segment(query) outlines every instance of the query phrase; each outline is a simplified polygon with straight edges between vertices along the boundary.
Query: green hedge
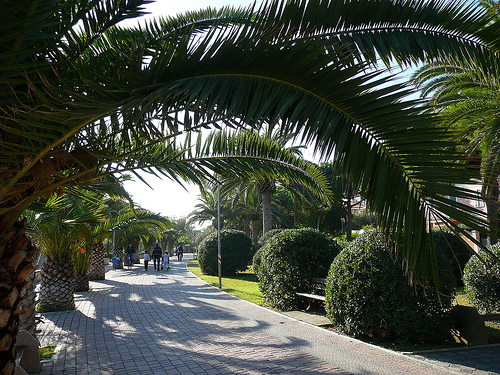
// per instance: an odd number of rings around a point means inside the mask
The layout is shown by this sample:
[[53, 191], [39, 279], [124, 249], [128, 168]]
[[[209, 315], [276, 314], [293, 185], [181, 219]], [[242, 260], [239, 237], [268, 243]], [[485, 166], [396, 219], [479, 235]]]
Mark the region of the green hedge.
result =
[[469, 247], [454, 234], [449, 232], [439, 231], [433, 232], [435, 245], [439, 248], [450, 264], [453, 270], [454, 275], [459, 285], [462, 285], [462, 278], [465, 266], [469, 260], [472, 254]]
[[496, 257], [496, 258], [484, 252], [480, 253], [485, 263], [484, 263], [476, 256], [471, 257], [464, 270], [464, 282], [465, 290], [471, 303], [482, 312], [492, 312], [500, 310], [500, 278], [493, 273], [490, 268], [498, 275], [500, 275], [500, 262], [497, 260], [500, 259], [500, 242], [488, 248]]
[[259, 286], [265, 302], [271, 306], [283, 311], [291, 310], [298, 308], [298, 300], [295, 292], [309, 291], [312, 277], [326, 277], [331, 262], [341, 249], [339, 245], [328, 236], [313, 229], [306, 228], [304, 229], [287, 229], [271, 237], [260, 250], [260, 263], [257, 274], [259, 279]]
[[[246, 270], [253, 256], [253, 251], [252, 240], [244, 232], [235, 230], [221, 230], [221, 271], [223, 276], [230, 276], [234, 275], [238, 272]], [[198, 259], [201, 271], [205, 274], [214, 276], [218, 275], [218, 241], [217, 232], [209, 235], [200, 243], [198, 253]]]
[[378, 338], [395, 337], [410, 341], [419, 338], [437, 339], [448, 338], [453, 322], [450, 312], [455, 294], [455, 280], [451, 268], [444, 257], [439, 257], [441, 301], [438, 297], [432, 284], [425, 290], [421, 287], [413, 287], [409, 285], [408, 278], [402, 271], [402, 262], [390, 253], [383, 235], [375, 231], [369, 231], [361, 235], [347, 246], [334, 260], [328, 274], [326, 286], [326, 309], [328, 318], [344, 332], [355, 337], [364, 337]]

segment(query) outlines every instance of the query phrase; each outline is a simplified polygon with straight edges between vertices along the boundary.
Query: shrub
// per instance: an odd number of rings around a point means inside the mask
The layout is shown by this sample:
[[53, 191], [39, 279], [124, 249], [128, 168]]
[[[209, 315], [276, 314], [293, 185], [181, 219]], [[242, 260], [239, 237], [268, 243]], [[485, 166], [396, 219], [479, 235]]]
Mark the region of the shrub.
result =
[[[238, 272], [246, 270], [253, 255], [253, 251], [252, 240], [244, 232], [235, 230], [221, 230], [221, 271], [223, 276], [230, 276], [234, 275]], [[201, 270], [204, 274], [213, 276], [218, 275], [218, 242], [217, 233], [211, 233], [199, 245], [198, 259]]]
[[326, 235], [310, 228], [303, 229], [288, 229], [271, 237], [260, 250], [261, 263], [258, 267], [259, 286], [265, 302], [273, 307], [283, 311], [297, 308], [298, 300], [295, 292], [309, 291], [312, 277], [326, 277], [330, 264], [341, 248], [331, 239]]
[[262, 235], [259, 239], [258, 244], [259, 248], [263, 246], [267, 241], [275, 235], [282, 232], [285, 229], [272, 229]]
[[438, 247], [451, 266], [456, 280], [459, 285], [462, 285], [462, 279], [464, 268], [472, 255], [469, 247], [454, 234], [449, 232], [438, 231], [433, 232], [435, 245]]
[[369, 337], [373, 338], [398, 337], [408, 341], [418, 338], [434, 339], [448, 337], [453, 323], [450, 312], [454, 298], [455, 282], [451, 269], [444, 258], [439, 257], [441, 301], [442, 307], [432, 284], [425, 290], [421, 287], [413, 287], [409, 285], [407, 276], [402, 271], [401, 260], [392, 256], [381, 233], [370, 231], [362, 234], [345, 248], [334, 260], [329, 271], [326, 284], [326, 309], [328, 318], [345, 333], [357, 337]]
[[488, 248], [497, 258], [495, 258], [485, 252], [481, 252], [481, 256], [486, 263], [487, 266], [476, 256], [471, 257], [465, 267], [463, 281], [464, 279], [465, 290], [471, 303], [482, 312], [492, 312], [500, 309], [500, 278], [493, 273], [488, 267], [500, 276], [500, 262], [497, 261], [500, 257], [500, 243], [498, 243]]
[[259, 279], [260, 279], [259, 271], [259, 267], [261, 263], [262, 257], [262, 248], [259, 248], [255, 253], [252, 260], [252, 268], [254, 273], [258, 280]]

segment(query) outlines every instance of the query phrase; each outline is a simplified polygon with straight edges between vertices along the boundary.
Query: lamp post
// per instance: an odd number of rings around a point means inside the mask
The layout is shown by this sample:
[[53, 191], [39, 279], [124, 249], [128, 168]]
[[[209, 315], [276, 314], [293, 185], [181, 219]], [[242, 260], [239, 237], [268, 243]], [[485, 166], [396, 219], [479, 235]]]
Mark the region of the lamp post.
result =
[[218, 198], [217, 213], [218, 233], [218, 267], [219, 285], [220, 290], [222, 286], [221, 283], [221, 231], [220, 210], [220, 181], [218, 181]]

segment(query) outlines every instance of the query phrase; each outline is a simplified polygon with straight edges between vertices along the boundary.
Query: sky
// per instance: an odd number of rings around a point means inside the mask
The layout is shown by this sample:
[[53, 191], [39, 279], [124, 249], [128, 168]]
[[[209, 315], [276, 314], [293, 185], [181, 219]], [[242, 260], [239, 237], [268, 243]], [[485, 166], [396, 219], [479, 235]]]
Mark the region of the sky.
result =
[[[197, 186], [185, 184], [182, 186], [178, 183], [164, 178], [163, 180], [153, 177], [143, 174], [151, 188], [140, 181], [130, 182], [125, 183], [125, 188], [132, 196], [134, 201], [141, 207], [174, 219], [188, 216], [194, 209], [197, 203], [197, 198], [199, 194], [199, 190]], [[209, 7], [218, 9], [228, 5], [245, 7], [252, 4], [253, 0], [158, 0], [144, 7], [150, 14], [142, 18], [146, 19], [154, 17], [167, 16], [173, 16], [189, 11], [205, 9]], [[131, 26], [141, 22], [141, 17], [119, 24], [125, 26]]]

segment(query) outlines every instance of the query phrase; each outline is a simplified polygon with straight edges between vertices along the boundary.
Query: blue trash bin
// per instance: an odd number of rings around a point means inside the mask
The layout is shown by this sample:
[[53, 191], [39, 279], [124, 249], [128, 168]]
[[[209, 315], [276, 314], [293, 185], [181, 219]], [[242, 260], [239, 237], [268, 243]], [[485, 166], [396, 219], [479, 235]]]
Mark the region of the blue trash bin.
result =
[[114, 257], [113, 260], [113, 269], [116, 269], [117, 267], [120, 263], [120, 259], [118, 257]]

